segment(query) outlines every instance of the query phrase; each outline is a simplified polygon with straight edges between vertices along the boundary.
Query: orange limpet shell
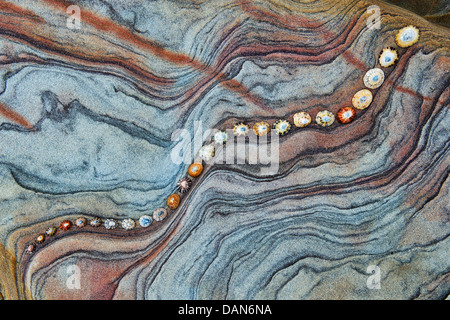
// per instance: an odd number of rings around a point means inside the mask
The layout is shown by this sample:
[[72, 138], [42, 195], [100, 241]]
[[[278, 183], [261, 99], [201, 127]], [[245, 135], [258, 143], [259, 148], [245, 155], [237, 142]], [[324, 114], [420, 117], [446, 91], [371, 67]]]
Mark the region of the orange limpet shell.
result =
[[60, 226], [60, 229], [64, 231], [66, 231], [71, 228], [72, 224], [72, 222], [67, 220], [65, 221], [63, 221]]
[[180, 202], [180, 198], [178, 194], [172, 194], [172, 195], [168, 197], [167, 201], [167, 205], [170, 209], [174, 210], [179, 206]]
[[39, 243], [43, 243], [45, 240], [45, 236], [44, 234], [40, 234], [36, 239], [36, 242]]
[[344, 124], [350, 123], [354, 118], [356, 114], [356, 112], [354, 108], [352, 107], [343, 107], [336, 114], [338, 121]]
[[188, 174], [192, 177], [197, 177], [202, 173], [203, 169], [203, 167], [201, 163], [194, 163], [190, 165], [188, 169]]

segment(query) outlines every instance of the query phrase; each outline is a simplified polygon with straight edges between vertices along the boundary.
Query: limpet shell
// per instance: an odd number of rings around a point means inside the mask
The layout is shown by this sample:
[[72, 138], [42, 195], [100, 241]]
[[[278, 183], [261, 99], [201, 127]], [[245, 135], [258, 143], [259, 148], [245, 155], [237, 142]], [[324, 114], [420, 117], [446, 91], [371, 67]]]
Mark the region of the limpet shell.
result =
[[305, 127], [311, 123], [311, 117], [308, 113], [304, 112], [301, 112], [294, 114], [293, 119], [295, 126], [300, 127]]
[[355, 94], [352, 100], [352, 105], [357, 109], [362, 110], [366, 108], [371, 104], [373, 97], [371, 91], [367, 89], [362, 89]]
[[210, 145], [206, 145], [201, 148], [199, 152], [199, 156], [202, 160], [207, 161], [211, 160], [214, 157], [215, 153], [215, 149], [213, 145], [211, 143]]
[[238, 136], [243, 136], [247, 135], [249, 131], [249, 127], [245, 124], [244, 123], [240, 123], [235, 125], [234, 125], [233, 129], [233, 133]]
[[397, 45], [403, 48], [405, 48], [411, 46], [417, 42], [419, 38], [419, 30], [415, 27], [411, 25], [401, 29], [397, 34], [396, 37], [396, 41]]
[[215, 133], [213, 137], [213, 141], [217, 144], [222, 144], [226, 143], [228, 136], [228, 134], [224, 131], [219, 131]]
[[178, 190], [182, 193], [183, 193], [187, 192], [190, 188], [192, 182], [189, 178], [185, 177], [181, 179], [177, 182]]
[[284, 135], [284, 134], [288, 133], [291, 127], [290, 123], [288, 121], [280, 119], [281, 120], [276, 121], [273, 126], [275, 132], [280, 135]]
[[151, 225], [153, 221], [152, 216], [146, 215], [144, 215], [139, 218], [139, 223], [141, 227], [145, 228]]
[[189, 167], [188, 169], [188, 173], [190, 176], [194, 178], [199, 176], [202, 173], [203, 169], [203, 165], [200, 163], [192, 163]]
[[26, 249], [25, 252], [26, 254], [30, 254], [34, 253], [34, 252], [36, 248], [37, 247], [33, 244], [29, 244]]
[[117, 227], [117, 222], [115, 220], [111, 219], [106, 219], [104, 223], [104, 227], [109, 230], [114, 229]]
[[388, 47], [390, 48], [384, 48], [381, 53], [379, 58], [379, 62], [382, 67], [388, 67], [394, 65], [398, 59], [398, 53], [396, 49]]
[[384, 73], [382, 69], [378, 68], [373, 68], [375, 69], [370, 69], [365, 75], [363, 79], [363, 81], [366, 87], [370, 89], [375, 89], [379, 87], [383, 84], [384, 80]]
[[256, 135], [260, 136], [267, 135], [270, 131], [270, 125], [266, 122], [262, 121], [254, 124], [253, 129]]
[[55, 227], [50, 227], [46, 230], [45, 234], [48, 236], [52, 236], [57, 232], [57, 228]]
[[75, 222], [75, 226], [80, 227], [78, 228], [84, 227], [87, 223], [87, 219], [83, 217], [79, 217], [81, 218], [77, 218]]
[[122, 221], [122, 228], [126, 230], [130, 230], [134, 229], [136, 224], [134, 220], [133, 219], [127, 218]]
[[72, 222], [68, 220], [63, 221], [60, 225], [60, 228], [62, 231], [66, 231], [70, 229], [72, 225]]
[[37, 243], [39, 244], [44, 242], [45, 240], [45, 236], [44, 234], [40, 234], [36, 239], [36, 243]]
[[158, 222], [163, 220], [167, 215], [167, 210], [163, 208], [158, 208], [160, 209], [156, 209], [153, 213], [153, 219]]
[[317, 113], [316, 117], [316, 121], [318, 125], [325, 126], [323, 127], [329, 126], [333, 123], [335, 118], [333, 113], [330, 112], [326, 110], [325, 110]]
[[[170, 209], [174, 210], [179, 206], [180, 202], [180, 196], [178, 194], [174, 193], [175, 194], [170, 195], [167, 200], [167, 205]], [[157, 221], [159, 221], [155, 219], [157, 218], [154, 219]]]
[[91, 218], [90, 222], [89, 222], [92, 227], [98, 227], [100, 226], [102, 222], [101, 218], [96, 217], [92, 219]]
[[337, 112], [336, 116], [339, 122], [340, 122], [344, 124], [350, 123], [354, 118], [356, 114], [356, 112], [354, 108], [352, 107], [343, 107]]

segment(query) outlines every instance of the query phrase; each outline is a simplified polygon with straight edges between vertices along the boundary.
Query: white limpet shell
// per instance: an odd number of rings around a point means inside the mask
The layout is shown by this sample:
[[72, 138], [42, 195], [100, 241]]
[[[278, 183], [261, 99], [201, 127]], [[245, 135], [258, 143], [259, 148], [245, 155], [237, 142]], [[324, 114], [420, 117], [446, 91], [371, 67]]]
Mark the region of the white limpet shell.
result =
[[207, 161], [211, 160], [214, 157], [215, 153], [215, 149], [213, 145], [211, 143], [210, 145], [206, 145], [201, 148], [199, 152], [199, 156], [202, 160]]
[[384, 73], [382, 69], [378, 68], [373, 68], [375, 69], [370, 69], [365, 75], [363, 79], [364, 84], [367, 88], [372, 89], [374, 89], [378, 88], [383, 84], [384, 80]]
[[124, 219], [122, 222], [122, 228], [126, 230], [131, 230], [135, 228], [135, 224], [136, 225], [134, 220], [127, 218], [129, 219]]
[[145, 228], [151, 225], [153, 220], [152, 218], [153, 217], [148, 215], [144, 215], [139, 218], [139, 223], [141, 227]]
[[153, 219], [158, 222], [163, 220], [167, 215], [167, 210], [163, 208], [157, 208], [153, 213]]
[[101, 225], [102, 221], [100, 218], [96, 217], [92, 219], [91, 219], [89, 223], [91, 226], [95, 227], [99, 227]]
[[381, 53], [379, 58], [379, 62], [382, 67], [388, 67], [394, 65], [395, 63], [398, 59], [398, 51], [393, 48], [384, 48]]
[[367, 89], [364, 89], [357, 92], [352, 99], [352, 105], [357, 109], [361, 110], [366, 108], [371, 104], [373, 97], [371, 91]]
[[228, 135], [225, 131], [219, 131], [215, 133], [213, 137], [213, 141], [217, 144], [223, 144], [227, 141]]
[[234, 125], [233, 130], [234, 134], [238, 136], [245, 136], [249, 131], [249, 127], [243, 123], [239, 123], [239, 124]]
[[334, 122], [335, 118], [334, 114], [326, 110], [325, 110], [317, 113], [316, 118], [317, 125], [318, 124], [324, 127], [329, 126]]
[[111, 229], [115, 229], [117, 226], [117, 222], [115, 220], [111, 219], [106, 219], [104, 223], [105, 228], [110, 230]]
[[301, 112], [294, 114], [293, 119], [295, 126], [300, 127], [305, 127], [311, 123], [311, 117], [308, 113], [304, 112]]
[[411, 25], [401, 29], [397, 34], [396, 37], [396, 42], [400, 47], [405, 48], [411, 46], [417, 42], [419, 38], [419, 30], [415, 27]]

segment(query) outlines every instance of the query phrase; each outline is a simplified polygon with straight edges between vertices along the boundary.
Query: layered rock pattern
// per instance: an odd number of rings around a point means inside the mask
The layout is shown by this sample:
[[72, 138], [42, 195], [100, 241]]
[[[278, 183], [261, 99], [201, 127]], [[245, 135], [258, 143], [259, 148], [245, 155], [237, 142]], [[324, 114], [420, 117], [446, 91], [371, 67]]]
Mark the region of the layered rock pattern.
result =
[[[0, 7], [0, 293], [4, 299], [444, 299], [449, 294], [449, 101], [450, 31], [403, 9], [378, 1], [217, 1], [80, 1], [1, 1]], [[180, 164], [173, 161], [173, 153], [180, 148], [180, 141], [172, 137], [178, 129], [187, 129], [193, 140], [200, 122], [202, 130], [230, 128], [235, 122], [291, 120], [295, 112], [304, 111], [314, 116], [321, 110], [336, 111], [350, 105], [354, 93], [364, 88], [362, 80], [366, 71], [377, 66], [379, 54], [384, 47], [397, 47], [394, 38], [399, 29], [411, 24], [420, 29], [420, 42], [399, 52], [401, 57], [395, 66], [385, 69], [386, 81], [375, 91], [371, 107], [358, 112], [352, 123], [297, 128], [279, 139], [279, 167], [273, 172], [263, 171], [261, 165], [232, 163], [209, 165], [183, 197], [180, 206], [163, 221], [144, 229], [124, 230], [87, 227], [70, 229], [46, 240], [32, 256], [24, 253], [26, 246], [49, 227], [80, 216], [135, 220], [163, 206], [193, 159]], [[379, 29], [368, 27], [370, 5], [379, 6], [382, 20]], [[371, 265], [380, 270], [380, 289], [368, 288]], [[80, 7], [80, 28], [68, 28], [67, 21], [73, 18], [70, 4]], [[80, 289], [68, 285], [74, 270], [79, 271]]]

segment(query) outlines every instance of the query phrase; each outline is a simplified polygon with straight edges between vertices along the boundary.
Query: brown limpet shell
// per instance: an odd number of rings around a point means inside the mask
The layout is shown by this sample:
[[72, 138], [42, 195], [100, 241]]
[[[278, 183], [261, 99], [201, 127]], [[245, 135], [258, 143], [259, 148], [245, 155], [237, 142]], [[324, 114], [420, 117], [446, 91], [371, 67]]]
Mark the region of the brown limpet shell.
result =
[[33, 244], [30, 244], [26, 247], [25, 252], [26, 254], [30, 254], [34, 253], [34, 252], [36, 248], [37, 247]]
[[91, 219], [90, 222], [89, 222], [92, 227], [97, 227], [101, 226], [102, 222], [101, 218], [96, 217], [96, 218]]
[[167, 205], [170, 209], [174, 210], [179, 206], [180, 202], [180, 196], [177, 194], [171, 194], [167, 199]]
[[87, 223], [87, 219], [83, 217], [79, 217], [81, 218], [76, 219], [75, 224], [76, 226], [82, 228], [80, 227], [84, 227]]

